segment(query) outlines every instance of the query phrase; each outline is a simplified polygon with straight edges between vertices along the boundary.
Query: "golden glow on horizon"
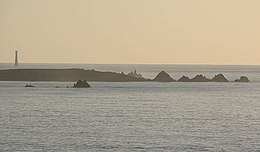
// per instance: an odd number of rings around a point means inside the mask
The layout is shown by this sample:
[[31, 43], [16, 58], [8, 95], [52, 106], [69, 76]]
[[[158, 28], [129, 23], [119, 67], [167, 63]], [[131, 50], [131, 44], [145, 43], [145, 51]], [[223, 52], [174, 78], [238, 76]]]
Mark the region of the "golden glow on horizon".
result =
[[147, 63], [162, 64], [260, 64], [260, 0], [254, 0], [157, 0], [45, 0], [0, 0], [0, 63], [5, 62], [14, 62], [14, 52], [17, 47], [19, 50], [20, 62], [65, 63], [86, 63], [143, 64]]

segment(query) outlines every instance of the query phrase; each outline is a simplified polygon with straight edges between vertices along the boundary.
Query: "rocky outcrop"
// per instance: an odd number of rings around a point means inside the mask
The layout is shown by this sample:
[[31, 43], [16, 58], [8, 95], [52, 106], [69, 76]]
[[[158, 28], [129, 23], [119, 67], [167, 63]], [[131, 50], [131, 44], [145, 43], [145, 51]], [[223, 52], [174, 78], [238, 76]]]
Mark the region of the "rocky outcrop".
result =
[[201, 75], [197, 75], [193, 78], [192, 78], [190, 82], [210, 82], [211, 80], [200, 74]]
[[153, 81], [158, 82], [174, 82], [177, 81], [172, 78], [171, 77], [169, 74], [164, 71], [161, 71], [153, 80]]
[[33, 85], [27, 84], [26, 83], [25, 87], [35, 87]]
[[240, 79], [236, 79], [235, 82], [250, 82], [248, 78], [245, 76], [241, 76]]
[[189, 77], [183, 75], [179, 80], [176, 81], [180, 82], [190, 82], [191, 81]]
[[223, 74], [218, 74], [214, 76], [212, 80], [214, 82], [229, 82], [224, 76]]
[[79, 80], [74, 84], [73, 88], [90, 88], [90, 86], [85, 80], [83, 81]]

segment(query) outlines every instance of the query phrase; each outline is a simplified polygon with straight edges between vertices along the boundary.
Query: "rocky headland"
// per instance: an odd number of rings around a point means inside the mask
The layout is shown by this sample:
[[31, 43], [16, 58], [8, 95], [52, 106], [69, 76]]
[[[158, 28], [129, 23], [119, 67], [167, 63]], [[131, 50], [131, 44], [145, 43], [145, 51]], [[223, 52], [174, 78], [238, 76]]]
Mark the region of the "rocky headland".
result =
[[92, 70], [76, 69], [9, 69], [7, 70], [0, 70], [0, 81], [55, 81], [74, 82], [78, 80], [94, 81], [113, 82], [135, 82], [148, 81], [148, 79], [135, 77], [130, 75], [127, 75], [123, 73], [109, 72], [104, 72]]

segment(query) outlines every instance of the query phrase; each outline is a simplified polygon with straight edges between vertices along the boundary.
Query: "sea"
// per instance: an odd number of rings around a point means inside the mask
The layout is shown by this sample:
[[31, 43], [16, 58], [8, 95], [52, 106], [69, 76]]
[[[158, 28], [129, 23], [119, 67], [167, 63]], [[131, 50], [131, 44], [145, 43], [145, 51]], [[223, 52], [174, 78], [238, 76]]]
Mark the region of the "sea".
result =
[[[260, 66], [251, 65], [146, 65], [132, 64], [128, 65], [98, 64], [20, 64], [18, 68], [71, 68], [94, 69], [99, 71], [128, 72], [135, 70], [146, 78], [153, 78], [162, 70], [170, 74], [176, 80], [185, 75], [191, 78], [198, 74], [202, 74], [210, 78], [222, 72], [228, 80], [233, 81], [241, 76], [248, 76], [250, 83], [240, 83], [230, 82], [226, 83], [206, 82], [174, 82], [170, 83], [150, 82], [89, 82], [91, 88], [86, 89], [72, 88], [74, 82], [42, 82], [0, 81], [0, 152], [11, 152], [15, 151], [22, 152], [32, 151], [47, 152], [129, 152], [162, 152], [166, 151], [177, 152], [260, 152]], [[5, 64], [1, 63], [0, 69], [14, 68], [12, 64]], [[27, 83], [36, 87], [30, 88], [24, 87]]]

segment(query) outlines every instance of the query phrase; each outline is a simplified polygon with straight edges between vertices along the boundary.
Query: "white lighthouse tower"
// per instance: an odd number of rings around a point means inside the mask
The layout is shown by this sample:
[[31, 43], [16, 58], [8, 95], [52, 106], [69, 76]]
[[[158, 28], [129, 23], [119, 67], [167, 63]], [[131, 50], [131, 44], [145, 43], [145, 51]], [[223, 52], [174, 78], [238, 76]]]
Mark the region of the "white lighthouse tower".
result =
[[18, 50], [16, 48], [15, 53], [15, 62], [14, 66], [16, 66], [17, 68], [18, 64]]

